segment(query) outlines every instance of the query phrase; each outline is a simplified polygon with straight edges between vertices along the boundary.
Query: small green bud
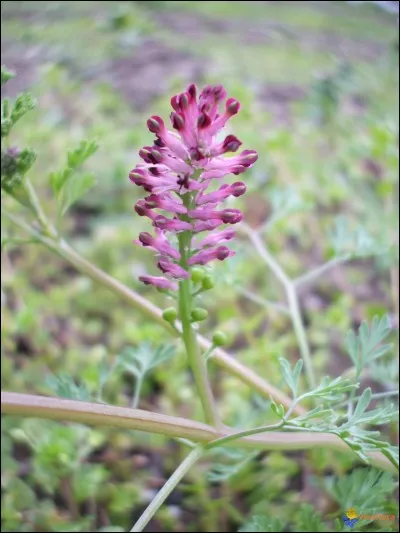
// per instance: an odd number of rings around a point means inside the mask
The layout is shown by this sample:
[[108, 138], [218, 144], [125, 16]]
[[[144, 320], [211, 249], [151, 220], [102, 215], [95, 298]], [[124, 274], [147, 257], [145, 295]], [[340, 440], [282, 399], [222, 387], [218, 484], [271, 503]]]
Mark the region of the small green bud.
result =
[[208, 313], [206, 309], [202, 308], [194, 308], [191, 313], [192, 321], [202, 321], [204, 320], [208, 317]]
[[218, 347], [223, 346], [227, 344], [227, 336], [221, 331], [216, 331], [213, 336], [212, 338], [212, 342], [214, 346]]
[[213, 278], [209, 275], [207, 275], [203, 278], [202, 283], [202, 289], [205, 290], [209, 290], [213, 288], [214, 286], [214, 282]]
[[191, 280], [195, 283], [201, 283], [205, 275], [205, 273], [204, 269], [196, 267], [191, 270]]
[[165, 321], [172, 323], [176, 320], [177, 316], [177, 311], [172, 307], [171, 307], [164, 310], [162, 316]]

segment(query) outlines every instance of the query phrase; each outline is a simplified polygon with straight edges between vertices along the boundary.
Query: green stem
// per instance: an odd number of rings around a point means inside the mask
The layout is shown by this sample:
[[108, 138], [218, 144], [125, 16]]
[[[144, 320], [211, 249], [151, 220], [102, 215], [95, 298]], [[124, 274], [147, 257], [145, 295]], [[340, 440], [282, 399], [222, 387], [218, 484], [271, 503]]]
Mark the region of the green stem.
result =
[[[181, 281], [179, 285], [179, 309], [182, 328], [182, 338], [184, 342], [187, 354], [188, 360], [202, 405], [204, 411], [206, 422], [214, 426], [218, 426], [219, 422], [215, 407], [215, 403], [208, 377], [206, 363], [200, 351], [195, 333], [193, 329], [191, 321], [192, 301], [192, 291], [191, 282], [190, 278]], [[180, 264], [185, 270], [188, 270], [187, 260], [190, 252], [191, 232], [187, 231], [181, 233], [178, 237], [181, 257]]]
[[198, 446], [192, 450], [186, 458], [178, 467], [164, 485], [146, 509], [130, 531], [133, 532], [141, 532], [146, 526], [161, 506], [183, 478], [204, 453], [202, 446]]
[[284, 417], [277, 423], [266, 426], [261, 426], [247, 430], [237, 432], [232, 434], [228, 436], [221, 437], [210, 443], [206, 446], [207, 449], [211, 449], [228, 443], [241, 438], [248, 437], [272, 431], [283, 428], [287, 423], [293, 412], [297, 404], [301, 400], [301, 396], [295, 400], [289, 408]]
[[43, 210], [36, 192], [29, 179], [27, 176], [24, 180], [24, 186], [28, 196], [31, 205], [42, 227], [44, 233], [48, 236], [55, 238], [57, 238], [57, 232], [52, 226], [48, 219]]
[[296, 291], [293, 285], [291, 284], [286, 287], [286, 290], [291, 318], [300, 351], [304, 364], [309, 387], [312, 389], [316, 389], [316, 381], [313, 368], [309, 346], [306, 331], [304, 325]]
[[242, 431], [227, 436], [221, 437], [209, 443], [206, 448], [211, 449], [221, 446], [238, 439], [251, 436], [256, 435], [270, 431], [276, 430], [282, 428], [286, 421], [282, 420], [280, 422], [267, 426], [263, 426]]
[[139, 402], [143, 380], [142, 378], [138, 378], [136, 381], [135, 386], [135, 390], [134, 395], [132, 401], [132, 408], [137, 410]]

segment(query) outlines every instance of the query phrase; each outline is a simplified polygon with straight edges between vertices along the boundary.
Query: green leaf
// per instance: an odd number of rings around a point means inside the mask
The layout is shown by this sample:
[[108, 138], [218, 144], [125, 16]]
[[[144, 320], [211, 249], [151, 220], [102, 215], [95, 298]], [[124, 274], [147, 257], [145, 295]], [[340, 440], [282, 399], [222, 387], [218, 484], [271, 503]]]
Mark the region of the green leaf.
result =
[[250, 532], [263, 533], [272, 532], [279, 533], [284, 531], [285, 524], [280, 520], [274, 518], [270, 518], [266, 516], [262, 516], [256, 515], [251, 518], [240, 530], [239, 528], [239, 533]]
[[271, 403], [270, 407], [274, 414], [280, 419], [281, 419], [284, 417], [285, 413], [285, 407], [281, 404], [277, 404], [271, 397]]
[[349, 220], [343, 216], [338, 216], [335, 221], [335, 225], [330, 235], [330, 241], [335, 253], [336, 257], [347, 259], [353, 257], [366, 257], [384, 254], [388, 252], [388, 247], [375, 239], [370, 235], [365, 227], [360, 225], [354, 228]]
[[345, 339], [345, 343], [348, 354], [355, 366], [358, 376], [366, 365], [388, 353], [394, 346], [390, 343], [382, 344], [384, 340], [388, 337], [392, 330], [388, 314], [381, 317], [375, 316], [372, 321], [370, 326], [364, 321], [361, 325], [358, 331], [358, 335], [353, 331], [348, 332]]
[[356, 422], [363, 415], [370, 403], [372, 398], [372, 392], [371, 388], [367, 387], [363, 392], [357, 404], [352, 417], [353, 421]]
[[373, 514], [375, 511], [381, 513], [385, 506], [386, 497], [393, 491], [393, 477], [390, 473], [371, 468], [360, 468], [353, 471], [352, 473], [335, 478], [326, 478], [325, 482], [325, 486], [328, 492], [338, 504], [340, 508], [343, 512], [350, 507], [354, 507], [359, 514], [364, 513]]
[[117, 366], [132, 374], [138, 379], [143, 379], [145, 375], [157, 366], [171, 359], [175, 354], [175, 347], [172, 345], [162, 345], [155, 348], [149, 343], [144, 343], [135, 348], [131, 347], [125, 349], [117, 358]]
[[61, 214], [64, 215], [71, 206], [82, 197], [83, 197], [86, 192], [94, 186], [96, 181], [94, 174], [87, 174], [79, 175], [75, 175], [64, 184], [62, 191], [61, 210]]
[[301, 394], [301, 399], [313, 397], [331, 401], [339, 400], [344, 393], [352, 390], [358, 386], [349, 379], [344, 378], [339, 376], [339, 377], [332, 379], [327, 376], [324, 377], [319, 386], [315, 389], [302, 395]]
[[13, 125], [19, 120], [27, 113], [35, 108], [36, 102], [30, 93], [23, 93], [18, 95], [16, 99], [10, 112], [10, 118]]
[[248, 451], [222, 447], [218, 450], [224, 459], [230, 462], [215, 462], [211, 470], [207, 474], [207, 479], [211, 482], [219, 483], [224, 482], [235, 476], [237, 474], [242, 470], [258, 455], [258, 452], [249, 453]]
[[49, 176], [50, 183], [53, 190], [56, 195], [58, 194], [67, 180], [72, 176], [73, 172], [74, 171], [70, 168], [66, 168], [64, 169], [56, 172], [52, 172]]
[[76, 149], [69, 151], [67, 157], [67, 162], [65, 167], [59, 171], [53, 172], [49, 175], [49, 180], [55, 196], [59, 204], [62, 215], [95, 184], [95, 179], [93, 174], [89, 173], [82, 174], [77, 172], [87, 159], [97, 151], [98, 147], [96, 141], [83, 140]]
[[91, 395], [85, 384], [77, 385], [71, 377], [67, 375], [51, 375], [46, 378], [45, 383], [56, 395], [62, 398], [65, 398], [83, 401], [92, 401]]
[[83, 140], [76, 149], [68, 152], [67, 159], [67, 166], [72, 169], [76, 169], [81, 166], [82, 166], [85, 161], [98, 150], [98, 145], [95, 141]]
[[294, 367], [293, 372], [289, 363], [285, 358], [280, 358], [279, 361], [282, 373], [285, 381], [291, 390], [295, 399], [297, 397], [298, 381], [303, 365], [303, 360], [298, 360]]
[[328, 531], [323, 521], [321, 514], [317, 512], [315, 508], [311, 505], [307, 504], [302, 504], [296, 517], [295, 524], [295, 530], [293, 527], [293, 531], [300, 533], [313, 532], [322, 533]]
[[16, 75], [10, 71], [3, 65], [1, 67], [1, 87]]

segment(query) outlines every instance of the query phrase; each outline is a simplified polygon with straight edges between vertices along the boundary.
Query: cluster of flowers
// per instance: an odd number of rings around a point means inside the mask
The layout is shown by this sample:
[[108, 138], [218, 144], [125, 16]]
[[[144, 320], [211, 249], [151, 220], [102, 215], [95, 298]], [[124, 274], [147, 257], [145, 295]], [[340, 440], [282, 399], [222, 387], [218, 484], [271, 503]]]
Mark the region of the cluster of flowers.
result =
[[[212, 183], [230, 174], [240, 175], [253, 165], [258, 157], [256, 151], [246, 150], [233, 157], [222, 157], [229, 152], [237, 152], [242, 143], [233, 135], [229, 135], [223, 140], [218, 140], [218, 135], [229, 119], [239, 111], [240, 103], [231, 97], [226, 100], [224, 112], [220, 114], [219, 107], [226, 98], [226, 91], [221, 85], [204, 87], [197, 99], [196, 85], [190, 85], [187, 91], [171, 98], [172, 109], [171, 120], [175, 132], [168, 130], [160, 117], [152, 116], [147, 122], [149, 130], [156, 135], [154, 145], [142, 148], [139, 153], [144, 162], [133, 169], [129, 176], [133, 183], [144, 188], [149, 195], [136, 203], [135, 209], [138, 214], [150, 218], [155, 229], [155, 235], [145, 232], [140, 233], [137, 243], [143, 246], [152, 248], [159, 256], [158, 267], [166, 276], [140, 276], [140, 281], [164, 289], [178, 290], [177, 280], [188, 278], [191, 265], [204, 265], [215, 259], [223, 260], [234, 254], [227, 246], [220, 244], [232, 239], [235, 235], [234, 229], [228, 228], [216, 230], [225, 224], [234, 225], [242, 220], [242, 213], [237, 209], [217, 209], [218, 205], [230, 196], [239, 197], [245, 193], [247, 187], [239, 180], [230, 185], [224, 183], [216, 190], [212, 190]], [[191, 232], [190, 252], [183, 269], [180, 251], [172, 245], [168, 237], [181, 232]], [[200, 238], [199, 233], [211, 231], [207, 236]], [[160, 214], [158, 210], [170, 215]]]

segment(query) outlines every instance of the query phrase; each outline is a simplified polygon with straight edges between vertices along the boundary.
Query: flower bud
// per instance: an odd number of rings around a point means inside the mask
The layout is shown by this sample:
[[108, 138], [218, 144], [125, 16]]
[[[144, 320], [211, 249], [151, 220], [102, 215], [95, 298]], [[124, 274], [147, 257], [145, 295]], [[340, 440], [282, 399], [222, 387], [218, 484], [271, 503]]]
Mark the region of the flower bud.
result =
[[200, 283], [201, 283], [205, 276], [205, 272], [204, 269], [200, 268], [193, 268], [191, 271], [191, 279], [195, 284]]
[[172, 307], [171, 307], [164, 310], [162, 315], [163, 319], [170, 323], [172, 323], [176, 320], [177, 316], [177, 311]]
[[212, 342], [215, 347], [218, 347], [223, 346], [227, 344], [227, 336], [221, 331], [216, 331], [213, 336], [212, 338]]
[[209, 275], [207, 275], [203, 278], [202, 283], [202, 290], [209, 290], [213, 288], [214, 286], [214, 282], [213, 278]]
[[208, 317], [208, 313], [206, 309], [202, 308], [196, 308], [191, 311], [191, 317], [193, 322], [202, 321], [206, 319]]

